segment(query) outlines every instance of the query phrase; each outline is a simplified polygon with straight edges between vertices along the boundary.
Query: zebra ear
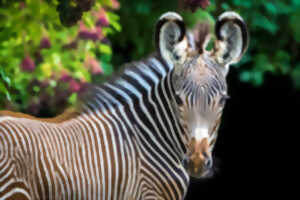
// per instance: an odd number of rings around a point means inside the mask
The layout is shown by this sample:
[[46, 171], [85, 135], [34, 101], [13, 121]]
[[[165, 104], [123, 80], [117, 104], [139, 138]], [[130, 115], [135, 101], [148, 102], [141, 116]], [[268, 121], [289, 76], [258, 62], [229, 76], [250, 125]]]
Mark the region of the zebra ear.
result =
[[238, 62], [242, 57], [246, 51], [248, 47], [249, 39], [249, 34], [245, 23], [240, 15], [234, 12], [226, 12], [221, 14], [218, 19], [215, 26], [215, 32], [217, 40], [215, 44], [214, 52], [213, 52], [216, 57], [217, 62], [226, 66]]
[[183, 21], [181, 16], [174, 12], [167, 12], [160, 17], [156, 25], [155, 39], [156, 47], [158, 53], [167, 63], [171, 65], [178, 64], [182, 64], [186, 58], [187, 54], [188, 42], [186, 36], [185, 38], [186, 32], [185, 25]]

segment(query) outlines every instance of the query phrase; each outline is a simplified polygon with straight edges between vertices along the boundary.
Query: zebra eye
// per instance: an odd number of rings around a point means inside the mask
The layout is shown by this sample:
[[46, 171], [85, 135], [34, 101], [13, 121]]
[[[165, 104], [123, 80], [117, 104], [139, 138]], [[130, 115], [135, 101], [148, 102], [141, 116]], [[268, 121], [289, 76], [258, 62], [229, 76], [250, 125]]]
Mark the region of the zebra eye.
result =
[[175, 100], [179, 107], [180, 106], [184, 103], [183, 102], [182, 99], [178, 96], [180, 95], [175, 95]]
[[219, 103], [222, 105], [225, 105], [226, 100], [231, 98], [229, 97], [231, 96], [225, 95], [223, 95], [220, 99]]

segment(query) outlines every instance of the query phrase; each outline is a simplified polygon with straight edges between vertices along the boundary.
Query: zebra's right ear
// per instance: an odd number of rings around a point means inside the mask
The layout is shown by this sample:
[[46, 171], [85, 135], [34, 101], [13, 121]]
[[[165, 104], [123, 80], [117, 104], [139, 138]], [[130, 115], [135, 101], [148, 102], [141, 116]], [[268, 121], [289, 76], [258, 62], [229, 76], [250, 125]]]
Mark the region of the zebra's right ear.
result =
[[185, 60], [187, 55], [188, 43], [186, 36], [186, 32], [185, 25], [180, 15], [174, 12], [167, 12], [160, 17], [156, 25], [155, 39], [156, 47], [158, 53], [167, 63], [171, 65], [178, 64], [182, 64]]
[[217, 40], [215, 44], [214, 53], [216, 55], [216, 59], [218, 63], [222, 64], [227, 67], [231, 64], [236, 63], [240, 60], [245, 53], [248, 47], [249, 39], [249, 33], [246, 24], [240, 15], [234, 12], [225, 12], [219, 16], [215, 26], [215, 32]]

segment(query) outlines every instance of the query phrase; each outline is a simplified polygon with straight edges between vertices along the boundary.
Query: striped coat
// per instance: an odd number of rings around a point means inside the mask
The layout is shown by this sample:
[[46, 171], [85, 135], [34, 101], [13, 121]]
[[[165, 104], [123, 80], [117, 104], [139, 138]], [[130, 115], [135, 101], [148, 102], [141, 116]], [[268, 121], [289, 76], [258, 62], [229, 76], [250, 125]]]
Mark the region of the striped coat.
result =
[[[180, 199], [185, 194], [189, 180], [188, 174], [182, 166], [180, 158], [184, 152], [184, 146], [177, 137], [181, 134], [179, 124], [175, 123], [177, 119], [169, 101], [172, 97], [170, 92], [160, 90], [165, 90], [165, 84], [170, 87], [167, 73], [169, 69], [154, 57], [144, 62], [136, 63], [137, 66], [145, 65], [140, 68], [125, 70], [123, 77], [112, 83], [107, 83], [100, 87], [96, 87], [92, 90], [98, 94], [84, 106], [81, 113], [68, 113], [50, 120], [33, 118], [25, 115], [6, 112], [1, 112], [0, 123], [0, 197], [4, 198], [3, 193], [7, 196], [31, 199], [146, 199], [159, 195], [163, 199]], [[162, 119], [167, 120], [165, 125], [160, 123]], [[158, 134], [165, 130], [169, 135]], [[168, 117], [169, 113], [173, 118]]]

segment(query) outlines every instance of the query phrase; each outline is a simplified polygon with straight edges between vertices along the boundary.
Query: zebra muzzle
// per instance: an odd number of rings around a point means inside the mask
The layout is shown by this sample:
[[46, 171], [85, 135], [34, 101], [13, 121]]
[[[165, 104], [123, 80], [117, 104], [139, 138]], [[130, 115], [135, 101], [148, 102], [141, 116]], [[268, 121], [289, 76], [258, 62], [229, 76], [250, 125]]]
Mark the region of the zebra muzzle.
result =
[[212, 161], [211, 154], [209, 151], [209, 144], [207, 138], [202, 139], [201, 141], [197, 141], [193, 138], [191, 141], [189, 146], [190, 152], [186, 157], [183, 162], [183, 164], [186, 169], [190, 175], [190, 176], [198, 178], [204, 176], [212, 167]]

